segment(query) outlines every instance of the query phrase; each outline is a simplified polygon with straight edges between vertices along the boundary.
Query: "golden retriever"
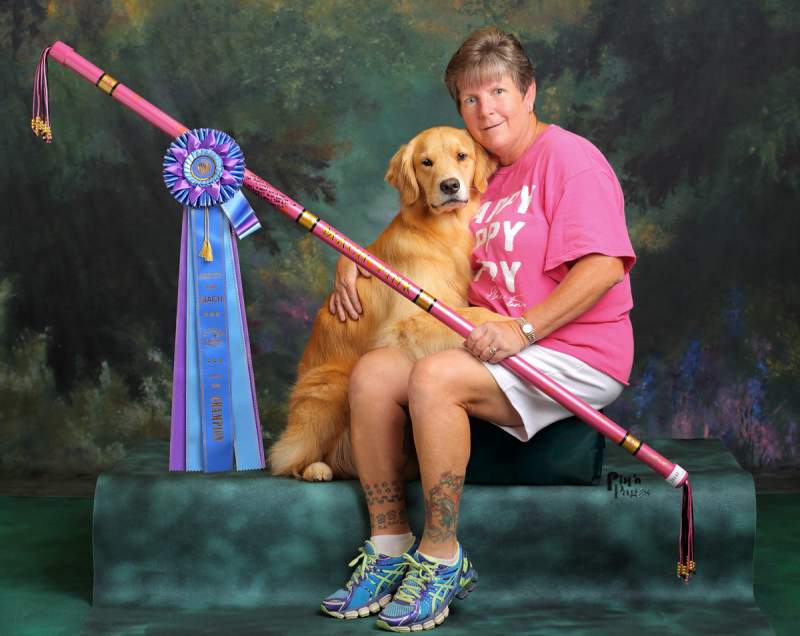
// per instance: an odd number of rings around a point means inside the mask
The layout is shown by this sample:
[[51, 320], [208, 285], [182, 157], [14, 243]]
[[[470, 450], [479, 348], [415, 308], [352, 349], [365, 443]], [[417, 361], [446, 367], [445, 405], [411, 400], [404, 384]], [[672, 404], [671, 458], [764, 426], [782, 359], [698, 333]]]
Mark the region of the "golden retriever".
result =
[[[290, 475], [310, 481], [357, 477], [349, 442], [348, 376], [361, 355], [380, 346], [402, 346], [413, 359], [460, 344], [464, 340], [373, 276], [358, 278], [357, 287], [364, 311], [359, 320], [343, 322], [329, 313], [326, 302], [320, 309], [298, 368], [298, 377], [290, 396], [288, 425], [268, 453], [273, 475]], [[390, 161], [385, 180], [400, 191], [402, 207], [388, 226], [367, 250], [450, 307], [464, 309], [471, 274], [470, 257], [474, 239], [467, 225], [478, 209], [479, 199], [496, 165], [466, 131], [447, 127], [438, 127], [425, 130], [399, 149]], [[474, 309], [468, 319], [479, 318], [488, 310]]]

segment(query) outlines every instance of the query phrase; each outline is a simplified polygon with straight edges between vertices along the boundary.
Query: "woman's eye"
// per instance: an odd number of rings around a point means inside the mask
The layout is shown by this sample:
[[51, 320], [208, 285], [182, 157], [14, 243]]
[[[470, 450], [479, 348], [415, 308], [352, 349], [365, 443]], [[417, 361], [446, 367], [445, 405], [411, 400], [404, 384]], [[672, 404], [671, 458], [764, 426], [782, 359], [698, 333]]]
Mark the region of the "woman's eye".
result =
[[496, 93], [494, 94], [499, 94], [506, 91], [502, 88], [496, 88], [494, 92]]
[[457, 157], [459, 161], [463, 161], [466, 160], [468, 155], [467, 154], [463, 152], [459, 152], [457, 156]]
[[429, 167], [431, 167], [433, 164], [432, 160], [426, 158], [421, 161], [422, 165]]
[[474, 97], [468, 97], [466, 98], [465, 98], [463, 103], [466, 104], [472, 104], [476, 101]]

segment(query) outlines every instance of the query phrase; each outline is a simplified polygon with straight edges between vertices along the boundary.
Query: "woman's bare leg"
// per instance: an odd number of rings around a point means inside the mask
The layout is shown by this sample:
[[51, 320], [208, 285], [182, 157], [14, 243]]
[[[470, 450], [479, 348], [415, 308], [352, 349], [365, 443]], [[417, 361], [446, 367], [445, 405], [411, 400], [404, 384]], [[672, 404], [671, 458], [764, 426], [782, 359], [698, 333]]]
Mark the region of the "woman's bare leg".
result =
[[351, 445], [357, 470], [369, 511], [372, 535], [389, 534], [402, 534], [410, 531], [406, 511], [404, 469], [407, 458], [407, 450], [404, 446], [406, 414], [404, 408], [408, 403], [408, 382], [414, 362], [398, 349], [380, 348], [365, 354], [354, 367], [349, 384], [350, 424]]
[[425, 503], [425, 528], [419, 550], [427, 555], [447, 559], [453, 557], [456, 551], [459, 504], [470, 453], [470, 433], [468, 417], [472, 415], [510, 426], [523, 426], [522, 421], [487, 369], [466, 350], [450, 350], [431, 355], [417, 362], [412, 369], [408, 391], [409, 405]]

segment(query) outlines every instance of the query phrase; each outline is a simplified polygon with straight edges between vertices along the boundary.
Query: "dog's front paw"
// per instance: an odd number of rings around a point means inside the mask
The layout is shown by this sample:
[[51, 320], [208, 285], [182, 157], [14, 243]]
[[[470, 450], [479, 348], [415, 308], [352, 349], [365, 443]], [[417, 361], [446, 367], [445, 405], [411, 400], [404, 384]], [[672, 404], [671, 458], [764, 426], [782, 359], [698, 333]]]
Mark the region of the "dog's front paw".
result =
[[315, 462], [306, 467], [302, 475], [303, 480], [308, 481], [331, 481], [333, 476], [331, 468], [325, 462]]

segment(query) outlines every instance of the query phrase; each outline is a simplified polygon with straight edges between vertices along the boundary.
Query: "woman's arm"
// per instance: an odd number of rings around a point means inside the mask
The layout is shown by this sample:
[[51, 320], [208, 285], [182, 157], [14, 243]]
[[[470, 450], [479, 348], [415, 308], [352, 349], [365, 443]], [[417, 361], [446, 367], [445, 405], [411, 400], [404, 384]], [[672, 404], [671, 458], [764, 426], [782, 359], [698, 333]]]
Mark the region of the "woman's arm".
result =
[[356, 283], [359, 274], [365, 277], [372, 276], [369, 272], [344, 256], [340, 256], [337, 262], [334, 283], [334, 288], [329, 298], [328, 307], [330, 313], [339, 317], [340, 321], [344, 322], [349, 318], [357, 321], [363, 310], [357, 290]]
[[[624, 268], [622, 259], [599, 254], [589, 254], [577, 260], [558, 286], [550, 293], [544, 301], [526, 311], [523, 315], [535, 328], [537, 339], [544, 338], [557, 329], [577, 318], [594, 306], [607, 291], [624, 279]], [[514, 322], [521, 338], [524, 338], [518, 323]]]
[[[624, 267], [622, 259], [599, 254], [589, 254], [577, 260], [556, 288], [540, 303], [530, 308], [522, 315], [534, 326], [537, 339], [542, 339], [557, 329], [577, 318], [594, 306], [607, 291], [624, 279]], [[481, 360], [497, 362], [520, 351], [529, 344], [517, 321], [510, 319], [486, 323], [473, 330], [465, 341], [465, 347]], [[492, 355], [491, 348], [497, 352]]]

